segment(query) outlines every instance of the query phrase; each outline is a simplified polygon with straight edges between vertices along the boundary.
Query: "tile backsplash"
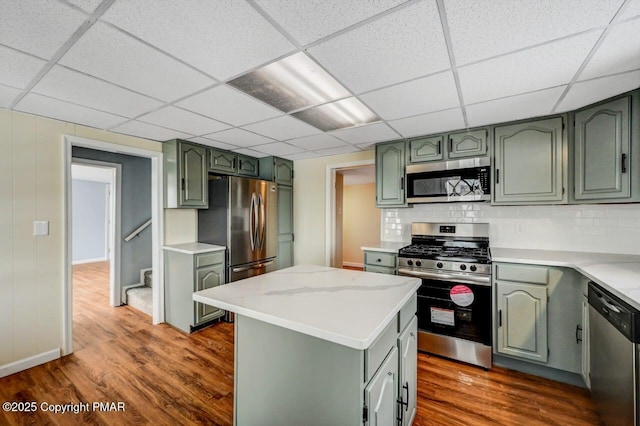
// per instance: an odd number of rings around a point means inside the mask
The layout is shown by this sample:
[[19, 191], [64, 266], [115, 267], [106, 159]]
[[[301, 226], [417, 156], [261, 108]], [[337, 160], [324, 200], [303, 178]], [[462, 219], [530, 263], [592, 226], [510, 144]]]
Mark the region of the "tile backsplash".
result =
[[488, 203], [459, 203], [417, 204], [410, 208], [382, 209], [382, 220], [381, 239], [387, 241], [409, 241], [411, 237], [411, 222], [490, 223], [490, 244], [494, 247], [579, 251], [617, 253], [640, 254], [640, 204], [563, 205], [559, 206], [492, 206]]

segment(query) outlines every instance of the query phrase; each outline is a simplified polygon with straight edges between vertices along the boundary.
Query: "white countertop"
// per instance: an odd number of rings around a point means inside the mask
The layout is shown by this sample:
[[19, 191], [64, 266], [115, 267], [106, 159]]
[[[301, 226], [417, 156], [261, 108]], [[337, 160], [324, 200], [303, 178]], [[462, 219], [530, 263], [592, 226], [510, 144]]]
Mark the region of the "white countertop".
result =
[[409, 242], [401, 242], [379, 241], [368, 243], [365, 245], [361, 246], [361, 250], [366, 251], [379, 251], [393, 253], [397, 254], [398, 250], [410, 244]]
[[227, 248], [224, 246], [214, 245], [196, 242], [188, 243], [170, 245], [166, 245], [162, 247], [165, 250], [174, 251], [187, 254], [199, 254], [218, 251], [222, 251]]
[[322, 266], [300, 265], [253, 277], [194, 293], [193, 300], [224, 309], [232, 312], [359, 350], [367, 349], [417, 290], [421, 283], [421, 279], [332, 268]]
[[640, 309], [640, 256], [636, 255], [576, 252], [543, 250], [497, 248], [491, 247], [492, 262], [501, 262], [544, 265], [551, 266], [570, 267], [607, 289], [637, 309]]

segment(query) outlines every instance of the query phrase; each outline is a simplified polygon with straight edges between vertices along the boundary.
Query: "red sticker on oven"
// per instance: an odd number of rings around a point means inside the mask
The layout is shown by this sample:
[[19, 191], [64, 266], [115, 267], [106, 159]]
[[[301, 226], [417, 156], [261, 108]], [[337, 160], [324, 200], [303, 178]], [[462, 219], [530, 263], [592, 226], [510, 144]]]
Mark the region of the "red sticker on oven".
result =
[[472, 290], [468, 287], [464, 285], [455, 285], [450, 291], [450, 298], [456, 305], [464, 307], [468, 306], [472, 304], [474, 300], [474, 294]]

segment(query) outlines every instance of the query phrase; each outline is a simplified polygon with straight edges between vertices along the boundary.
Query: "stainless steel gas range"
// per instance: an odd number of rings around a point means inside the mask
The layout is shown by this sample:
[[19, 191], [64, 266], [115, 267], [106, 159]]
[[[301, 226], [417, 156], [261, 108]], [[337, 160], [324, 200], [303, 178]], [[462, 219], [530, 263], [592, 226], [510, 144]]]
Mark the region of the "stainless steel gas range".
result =
[[398, 274], [422, 278], [422, 284], [418, 292], [418, 349], [489, 369], [492, 364], [492, 329], [491, 260], [489, 246], [489, 224], [419, 223], [411, 224], [412, 241], [410, 245], [399, 250]]

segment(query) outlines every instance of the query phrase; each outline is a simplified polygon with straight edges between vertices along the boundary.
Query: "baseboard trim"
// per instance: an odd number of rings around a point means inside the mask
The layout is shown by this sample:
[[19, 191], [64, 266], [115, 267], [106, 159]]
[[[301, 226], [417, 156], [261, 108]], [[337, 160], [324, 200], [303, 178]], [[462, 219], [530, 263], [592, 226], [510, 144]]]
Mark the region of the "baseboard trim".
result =
[[343, 260], [342, 265], [344, 266], [362, 268], [364, 268], [364, 264], [363, 263], [351, 262], [344, 262]]
[[0, 378], [2, 378], [28, 369], [54, 360], [60, 358], [60, 348], [58, 348], [53, 350], [45, 352], [20, 360], [1, 366], [0, 367]]
[[72, 261], [72, 265], [85, 264], [87, 263], [104, 262], [109, 260], [109, 258], [105, 257], [101, 258], [88, 259], [80, 260], [76, 260]]

